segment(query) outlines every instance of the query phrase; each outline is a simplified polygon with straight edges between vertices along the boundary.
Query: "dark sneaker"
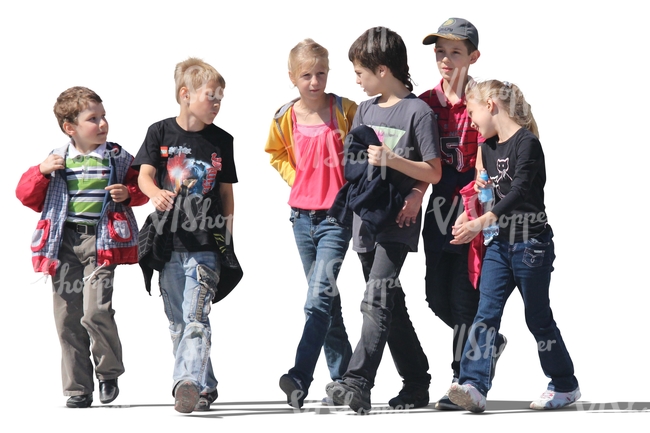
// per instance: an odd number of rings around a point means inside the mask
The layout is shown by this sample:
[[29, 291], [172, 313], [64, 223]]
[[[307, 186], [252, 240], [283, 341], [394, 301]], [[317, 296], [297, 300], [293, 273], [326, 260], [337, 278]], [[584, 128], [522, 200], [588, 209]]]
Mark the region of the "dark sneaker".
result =
[[198, 386], [193, 382], [189, 380], [186, 380], [179, 382], [174, 391], [175, 403], [175, 410], [181, 413], [191, 413], [198, 403], [200, 398]]
[[93, 397], [91, 393], [86, 395], [80, 395], [72, 396], [67, 400], [66, 405], [69, 408], [87, 408], [91, 406], [93, 401]]
[[194, 408], [194, 411], [210, 411], [211, 403], [215, 401], [218, 397], [218, 393], [216, 389], [209, 393], [201, 393], [199, 397], [199, 401]]
[[[463, 410], [463, 408], [457, 405], [450, 400], [447, 393], [435, 404], [435, 409], [440, 410]], [[458, 382], [458, 377], [454, 376], [452, 383], [453, 384]]]
[[362, 415], [371, 411], [370, 390], [363, 390], [353, 385], [342, 382], [332, 382], [326, 386], [326, 393], [336, 405], [347, 405], [355, 412]]
[[398, 410], [405, 410], [424, 407], [429, 404], [429, 396], [428, 389], [420, 386], [405, 385], [400, 391], [397, 396], [391, 399], [388, 403], [391, 408]]
[[305, 399], [307, 395], [307, 390], [305, 390], [300, 380], [291, 376], [288, 374], [284, 374], [279, 381], [279, 385], [282, 390], [287, 396], [287, 402], [290, 406], [298, 409], [302, 407]]

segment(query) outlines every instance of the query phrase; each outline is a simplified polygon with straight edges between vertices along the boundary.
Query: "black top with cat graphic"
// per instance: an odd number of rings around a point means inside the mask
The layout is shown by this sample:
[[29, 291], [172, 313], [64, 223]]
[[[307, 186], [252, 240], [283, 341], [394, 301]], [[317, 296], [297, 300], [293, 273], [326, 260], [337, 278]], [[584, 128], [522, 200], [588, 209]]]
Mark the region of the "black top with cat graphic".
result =
[[482, 163], [495, 187], [495, 205], [492, 212], [499, 218], [499, 234], [497, 239], [511, 243], [522, 242], [535, 237], [543, 232], [547, 225], [547, 220], [544, 201], [544, 186], [546, 181], [545, 162], [540, 140], [526, 128], [521, 128], [511, 137], [502, 143], [498, 143], [498, 136], [491, 137], [481, 144]]

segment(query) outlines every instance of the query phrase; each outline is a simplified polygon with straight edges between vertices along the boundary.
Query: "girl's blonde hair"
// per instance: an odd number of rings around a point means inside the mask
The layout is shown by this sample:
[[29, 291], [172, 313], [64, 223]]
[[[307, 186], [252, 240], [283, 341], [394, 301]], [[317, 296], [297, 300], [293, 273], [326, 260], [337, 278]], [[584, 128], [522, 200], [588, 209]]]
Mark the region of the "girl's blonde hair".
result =
[[179, 93], [182, 87], [185, 87], [192, 92], [198, 91], [202, 86], [207, 85], [210, 81], [214, 82], [224, 90], [226, 83], [222, 75], [213, 67], [199, 58], [191, 57], [176, 65], [174, 73], [176, 89], [176, 100], [180, 103]]
[[292, 77], [297, 78], [300, 74], [302, 72], [310, 68], [320, 60], [326, 69], [329, 71], [329, 65], [328, 50], [310, 38], [307, 38], [297, 44], [290, 52], [288, 60], [288, 68]]
[[536, 122], [532, 113], [530, 104], [527, 103], [519, 87], [506, 81], [492, 80], [485, 80], [477, 81], [470, 79], [465, 90], [466, 99], [473, 99], [477, 101], [485, 102], [490, 98], [503, 109], [507, 110], [509, 117], [519, 125], [527, 129], [539, 138], [539, 134]]

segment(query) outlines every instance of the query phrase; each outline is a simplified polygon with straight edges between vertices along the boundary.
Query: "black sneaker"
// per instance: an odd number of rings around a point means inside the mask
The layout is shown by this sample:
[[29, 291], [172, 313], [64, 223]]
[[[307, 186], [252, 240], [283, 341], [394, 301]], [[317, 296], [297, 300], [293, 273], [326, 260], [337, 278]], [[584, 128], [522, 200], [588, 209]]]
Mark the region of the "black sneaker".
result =
[[281, 376], [279, 381], [279, 385], [282, 390], [287, 396], [287, 402], [290, 406], [298, 409], [302, 407], [305, 399], [307, 395], [307, 390], [305, 390], [300, 380], [289, 375], [289, 374], [285, 374]]
[[355, 412], [361, 415], [369, 413], [371, 409], [370, 392], [369, 390], [363, 390], [354, 385], [348, 384], [344, 382], [332, 382], [326, 386], [326, 390], [328, 397], [330, 397], [335, 405], [347, 405]]
[[[464, 410], [463, 408], [456, 404], [451, 401], [447, 393], [434, 405], [436, 410]], [[458, 382], [458, 377], [454, 376], [452, 381], [452, 385]]]
[[193, 411], [210, 411], [211, 403], [215, 401], [218, 397], [218, 393], [216, 389], [209, 393], [200, 393], [199, 400], [195, 406]]
[[428, 389], [420, 386], [405, 385], [400, 391], [397, 396], [391, 399], [388, 403], [391, 408], [398, 410], [405, 410], [419, 408], [427, 406], [429, 403], [429, 394]]

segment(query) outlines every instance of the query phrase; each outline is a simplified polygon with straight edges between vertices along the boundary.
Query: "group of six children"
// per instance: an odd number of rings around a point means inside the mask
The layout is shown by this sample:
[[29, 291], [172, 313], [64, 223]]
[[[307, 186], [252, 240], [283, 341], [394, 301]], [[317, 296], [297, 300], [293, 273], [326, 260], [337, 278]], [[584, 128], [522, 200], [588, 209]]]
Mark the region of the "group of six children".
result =
[[[279, 109], [273, 119], [265, 148], [271, 163], [290, 187], [290, 218], [307, 282], [304, 326], [292, 368], [278, 381], [292, 408], [303, 407], [322, 348], [333, 381], [326, 386], [325, 404], [346, 405], [359, 414], [371, 411], [371, 391], [386, 344], [404, 383], [389, 405], [397, 410], [429, 405], [429, 364], [407, 311], [399, 274], [408, 253], [417, 250], [422, 221], [422, 201], [427, 187], [433, 185], [422, 228], [426, 259], [426, 297], [430, 307], [453, 331], [452, 386], [434, 407], [483, 412], [497, 360], [507, 342], [498, 331], [505, 302], [516, 285], [523, 296], [528, 327], [538, 342], [554, 344], [539, 352], [543, 371], [551, 380], [545, 393], [531, 404], [532, 409], [554, 409], [573, 403], [581, 396], [571, 360], [549, 309], [548, 291], [554, 256], [551, 229], [546, 220], [543, 198], [545, 178], [544, 158], [530, 109], [516, 85], [496, 80], [474, 82], [468, 75], [469, 66], [478, 60], [478, 31], [467, 19], [451, 18], [423, 40], [424, 45], [435, 44], [436, 59], [442, 78], [439, 85], [417, 97], [413, 95], [405, 44], [399, 35], [383, 26], [366, 30], [347, 52], [360, 86], [372, 98], [359, 104], [325, 90], [329, 71], [327, 50], [309, 38], [296, 45], [289, 54], [289, 76], [300, 96]], [[68, 89], [56, 100], [55, 115], [71, 143], [52, 152], [43, 163], [26, 171], [15, 192], [24, 205], [42, 213], [32, 244], [33, 269], [52, 276], [55, 319], [62, 349], [63, 388], [68, 407], [89, 407], [93, 401], [92, 355], [102, 403], [111, 403], [119, 393], [117, 379], [124, 371], [111, 302], [113, 274], [116, 264], [139, 262], [144, 269], [157, 269], [173, 344], [175, 409], [182, 413], [208, 409], [217, 396], [217, 383], [210, 360], [211, 330], [208, 316], [211, 304], [219, 300], [219, 284], [232, 264], [233, 183], [237, 182], [232, 136], [214, 124], [226, 82], [212, 66], [192, 57], [175, 67], [176, 95], [181, 114], [152, 124], [135, 159], [118, 145], [106, 141], [108, 126], [100, 97], [82, 86]], [[363, 319], [360, 340], [353, 351], [346, 332], [336, 280], [351, 239], [361, 263], [367, 287], [361, 305]], [[498, 203], [489, 213], [476, 206], [475, 191], [494, 185]], [[156, 207], [139, 234], [131, 207], [149, 200]], [[481, 228], [497, 221], [500, 234], [483, 249]], [[477, 180], [477, 169], [487, 169], [490, 181]]]

